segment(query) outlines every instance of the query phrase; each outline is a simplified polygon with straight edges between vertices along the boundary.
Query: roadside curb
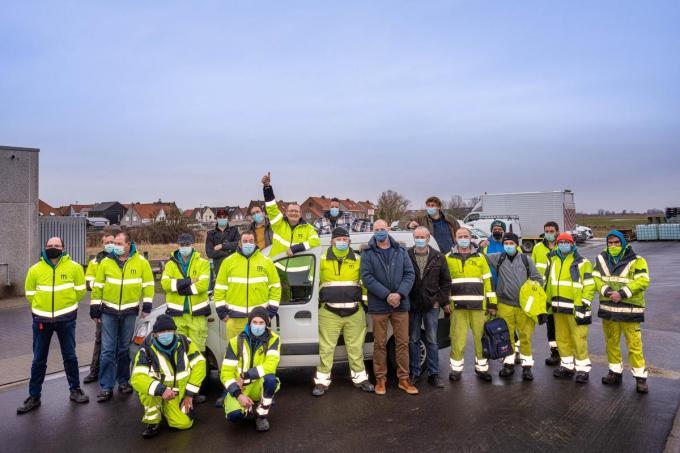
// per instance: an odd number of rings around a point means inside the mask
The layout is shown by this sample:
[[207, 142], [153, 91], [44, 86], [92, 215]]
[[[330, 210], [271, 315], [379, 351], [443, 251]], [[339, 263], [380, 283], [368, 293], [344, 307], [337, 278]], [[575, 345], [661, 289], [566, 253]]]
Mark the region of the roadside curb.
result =
[[666, 440], [665, 448], [663, 449], [664, 453], [680, 453], [680, 406], [679, 404], [674, 420], [673, 425], [669, 434]]

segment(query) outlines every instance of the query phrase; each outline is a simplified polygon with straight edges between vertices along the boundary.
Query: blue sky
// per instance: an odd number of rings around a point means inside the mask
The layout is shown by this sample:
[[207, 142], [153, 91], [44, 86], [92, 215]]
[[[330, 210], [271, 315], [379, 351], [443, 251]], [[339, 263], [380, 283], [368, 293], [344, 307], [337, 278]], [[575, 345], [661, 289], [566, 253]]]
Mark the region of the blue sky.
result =
[[175, 200], [183, 209], [201, 204], [242, 204], [261, 195], [260, 176], [270, 170], [278, 197], [303, 201], [307, 195], [330, 195], [375, 200], [381, 191], [392, 188], [406, 195], [417, 208], [429, 194], [472, 196], [481, 193], [573, 189], [578, 210], [659, 208], [680, 204], [680, 1], [495, 1], [441, 1], [245, 2], [210, 1], [26, 2], [3, 2], [0, 31], [0, 144], [41, 148], [40, 196], [54, 206], [70, 202]]

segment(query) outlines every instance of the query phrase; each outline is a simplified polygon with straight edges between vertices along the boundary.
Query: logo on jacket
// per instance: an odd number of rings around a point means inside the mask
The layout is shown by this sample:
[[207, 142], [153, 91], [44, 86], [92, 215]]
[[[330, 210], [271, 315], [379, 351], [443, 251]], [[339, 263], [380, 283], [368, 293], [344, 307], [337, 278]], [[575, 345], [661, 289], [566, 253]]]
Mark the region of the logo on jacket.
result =
[[68, 275], [64, 274], [60, 274], [60, 277], [61, 281], [65, 281], [68, 280]]
[[256, 268], [258, 272], [264, 272], [264, 267], [260, 265], [258, 265], [257, 268]]
[[130, 272], [132, 275], [136, 275], [137, 271], [136, 269], [131, 269]]

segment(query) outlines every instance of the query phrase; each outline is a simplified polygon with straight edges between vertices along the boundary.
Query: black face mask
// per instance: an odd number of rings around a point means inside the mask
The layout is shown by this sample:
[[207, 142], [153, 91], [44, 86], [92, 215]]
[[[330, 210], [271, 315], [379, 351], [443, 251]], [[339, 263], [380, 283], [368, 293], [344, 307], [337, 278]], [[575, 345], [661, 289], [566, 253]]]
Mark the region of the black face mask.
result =
[[58, 258], [62, 255], [63, 251], [61, 249], [55, 248], [49, 248], [45, 249], [46, 256], [50, 259], [54, 259]]
[[492, 235], [494, 239], [499, 240], [502, 238], [503, 234], [504, 233], [498, 232], [493, 232]]

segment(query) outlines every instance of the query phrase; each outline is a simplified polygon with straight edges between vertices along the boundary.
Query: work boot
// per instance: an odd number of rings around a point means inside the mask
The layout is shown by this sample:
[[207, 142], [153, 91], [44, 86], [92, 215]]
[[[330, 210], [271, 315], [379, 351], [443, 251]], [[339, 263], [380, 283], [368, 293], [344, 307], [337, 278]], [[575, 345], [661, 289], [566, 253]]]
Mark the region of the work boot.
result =
[[375, 391], [375, 387], [370, 382], [368, 379], [365, 380], [357, 384], [354, 384], [354, 386], [366, 392], [370, 393]]
[[127, 394], [131, 394], [133, 391], [133, 389], [130, 383], [122, 383], [124, 384], [119, 384], [118, 389], [120, 393]]
[[560, 362], [560, 357], [559, 353], [558, 348], [554, 347], [556, 348], [550, 348], [550, 355], [549, 357], [545, 359], [545, 364], [548, 366], [555, 366], [559, 364]]
[[580, 371], [576, 373], [576, 377], [575, 379], [576, 383], [583, 384], [587, 383], [589, 379], [589, 373]]
[[462, 376], [462, 372], [458, 371], [451, 371], [449, 375], [449, 380], [452, 381], [456, 381], [460, 380], [461, 376]]
[[89, 398], [80, 388], [76, 388], [78, 389], [71, 390], [69, 399], [74, 402], [82, 404], [84, 403], [88, 403], [89, 402]]
[[256, 431], [261, 432], [265, 432], [269, 430], [270, 428], [267, 418], [263, 417], [257, 417], [256, 420]]
[[487, 371], [479, 371], [475, 369], [475, 373], [477, 376], [477, 377], [486, 382], [492, 382], [492, 378], [491, 374]]
[[618, 385], [622, 383], [622, 373], [616, 373], [610, 370], [609, 369], [608, 375], [603, 377], [602, 378], [602, 384], [607, 385]]
[[324, 395], [327, 389], [327, 387], [322, 384], [315, 384], [312, 391], [312, 395], [318, 397]]
[[96, 397], [96, 401], [99, 403], [105, 402], [111, 399], [113, 395], [113, 391], [111, 390], [102, 390]]
[[224, 404], [224, 401], [228, 392], [224, 391], [221, 396], [217, 398], [215, 403], [215, 407], [219, 408], [223, 408]]
[[159, 424], [146, 424], [145, 427], [144, 431], [142, 433], [143, 438], [147, 439], [151, 438], [155, 436], [159, 433]]
[[555, 378], [562, 379], [571, 379], [574, 375], [575, 372], [562, 366], [560, 366], [560, 367], [554, 370], [553, 374]]
[[83, 383], [87, 384], [89, 383], [96, 382], [98, 379], [98, 374], [96, 373], [91, 372], [83, 379]]
[[399, 379], [398, 387], [403, 390], [407, 393], [411, 395], [415, 395], [419, 393], [418, 389], [414, 386], [412, 385], [408, 379], [401, 379], [400, 381]]
[[17, 414], [23, 414], [27, 413], [41, 405], [40, 397], [35, 397], [29, 396], [23, 403], [22, 405], [17, 408]]
[[504, 378], [507, 377], [511, 377], [514, 373], [514, 365], [506, 364], [504, 364], [502, 369], [499, 372], [499, 376]]
[[636, 377], [636, 391], [639, 393], [644, 394], [648, 393], [648, 389], [647, 378]]
[[524, 366], [522, 372], [522, 379], [526, 381], [533, 381], [533, 377], [532, 368], [531, 366]]
[[374, 391], [376, 395], [385, 395], [386, 393], [386, 385], [385, 379], [377, 379]]
[[444, 388], [444, 385], [437, 374], [433, 374], [433, 375], [428, 376], [428, 383], [432, 386], [436, 388]]

